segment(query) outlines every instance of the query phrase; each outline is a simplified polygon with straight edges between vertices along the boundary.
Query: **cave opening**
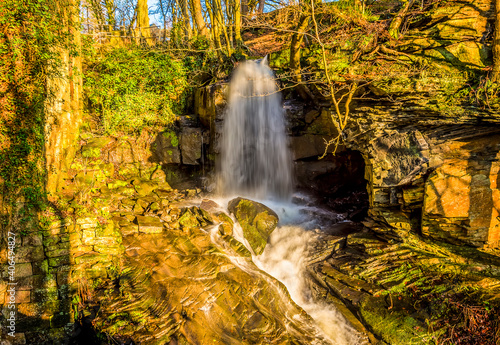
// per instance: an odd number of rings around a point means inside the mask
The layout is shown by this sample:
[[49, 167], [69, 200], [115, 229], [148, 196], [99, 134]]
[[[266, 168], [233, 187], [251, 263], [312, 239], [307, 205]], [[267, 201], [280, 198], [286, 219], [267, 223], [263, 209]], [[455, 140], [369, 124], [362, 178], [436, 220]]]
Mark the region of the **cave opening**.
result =
[[313, 195], [317, 200], [317, 202], [328, 207], [335, 212], [345, 214], [346, 219], [354, 221], [362, 221], [367, 215], [369, 204], [367, 188], [367, 182], [365, 179], [365, 162], [360, 152], [355, 150], [346, 149], [334, 155], [329, 155], [322, 159], [312, 158], [301, 160], [296, 162], [295, 168], [298, 190], [306, 192]]

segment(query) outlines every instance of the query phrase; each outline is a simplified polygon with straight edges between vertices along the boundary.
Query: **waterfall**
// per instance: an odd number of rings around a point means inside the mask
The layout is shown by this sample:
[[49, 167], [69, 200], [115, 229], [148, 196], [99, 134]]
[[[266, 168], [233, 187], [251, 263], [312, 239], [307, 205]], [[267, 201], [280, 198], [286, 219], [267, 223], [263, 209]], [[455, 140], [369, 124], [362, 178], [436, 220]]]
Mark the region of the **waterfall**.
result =
[[230, 91], [222, 136], [221, 155], [218, 183], [219, 193], [227, 195], [237, 194], [257, 198], [272, 198], [285, 199], [290, 196], [292, 185], [291, 160], [285, 129], [284, 113], [281, 102], [281, 97], [276, 84], [273, 72], [267, 65], [267, 58], [260, 61], [247, 61], [241, 64], [235, 71], [230, 84]]
[[[252, 259], [258, 268], [279, 280], [285, 285], [292, 299], [306, 311], [315, 322], [316, 336], [317, 343], [330, 343], [334, 345], [358, 345], [367, 343], [358, 332], [353, 329], [335, 308], [323, 302], [315, 301], [307, 279], [307, 265], [308, 245], [316, 237], [312, 231], [306, 230], [313, 219], [299, 207], [288, 200], [292, 190], [291, 157], [286, 136], [284, 114], [279, 93], [272, 70], [267, 66], [266, 59], [262, 61], [248, 61], [240, 65], [235, 71], [230, 84], [228, 106], [226, 111], [221, 143], [221, 157], [218, 176], [219, 194], [229, 196], [239, 195], [259, 200], [266, 203], [280, 215], [280, 224], [273, 232], [262, 255], [253, 255]], [[233, 237], [251, 249], [243, 234], [242, 228], [235, 224]], [[234, 264], [243, 269], [247, 268], [234, 258]], [[220, 204], [227, 204], [227, 199]]]

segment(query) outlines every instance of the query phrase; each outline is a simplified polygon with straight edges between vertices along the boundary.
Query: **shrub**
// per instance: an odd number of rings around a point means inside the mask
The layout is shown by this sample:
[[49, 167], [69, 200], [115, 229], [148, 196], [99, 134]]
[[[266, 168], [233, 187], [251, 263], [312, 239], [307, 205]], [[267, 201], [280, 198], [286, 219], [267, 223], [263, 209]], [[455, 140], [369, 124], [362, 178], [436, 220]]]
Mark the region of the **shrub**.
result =
[[182, 113], [185, 105], [188, 84], [185, 69], [182, 63], [166, 53], [149, 50], [145, 50], [131, 45], [130, 47], [109, 48], [91, 56], [85, 67], [84, 76], [84, 90], [89, 101], [89, 107], [92, 112], [100, 116], [101, 123], [105, 132], [109, 134], [117, 132], [136, 132], [147, 126], [155, 127], [170, 125], [175, 119], [175, 115]]

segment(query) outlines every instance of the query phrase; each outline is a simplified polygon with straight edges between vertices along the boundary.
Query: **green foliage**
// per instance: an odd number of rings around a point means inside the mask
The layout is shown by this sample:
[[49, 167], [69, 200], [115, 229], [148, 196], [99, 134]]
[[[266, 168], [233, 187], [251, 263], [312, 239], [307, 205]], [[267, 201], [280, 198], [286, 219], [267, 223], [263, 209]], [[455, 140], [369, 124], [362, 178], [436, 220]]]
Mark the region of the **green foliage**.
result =
[[49, 96], [46, 91], [46, 75], [53, 72], [50, 67], [58, 64], [59, 58], [56, 48], [65, 48], [74, 51], [74, 47], [68, 45], [67, 34], [62, 28], [70, 24], [66, 21], [64, 25], [62, 16], [58, 12], [59, 8], [70, 9], [64, 1], [59, 2], [61, 7], [55, 8], [54, 2], [46, 0], [8, 0], [0, 2], [0, 88], [2, 92], [0, 96], [0, 180], [3, 185], [2, 195], [6, 204], [19, 205], [20, 200], [25, 202], [17, 210], [22, 224], [32, 217], [32, 213], [43, 208], [45, 201], [44, 183], [46, 174], [44, 167], [44, 129], [45, 125], [44, 108], [45, 101]]
[[100, 115], [102, 127], [106, 133], [125, 132], [138, 132], [146, 126], [167, 126], [173, 122], [176, 116], [184, 110], [188, 88], [186, 69], [182, 63], [166, 53], [140, 49], [139, 47], [131, 46], [126, 48], [112, 48], [90, 57], [84, 72], [84, 90], [90, 102], [91, 110]]

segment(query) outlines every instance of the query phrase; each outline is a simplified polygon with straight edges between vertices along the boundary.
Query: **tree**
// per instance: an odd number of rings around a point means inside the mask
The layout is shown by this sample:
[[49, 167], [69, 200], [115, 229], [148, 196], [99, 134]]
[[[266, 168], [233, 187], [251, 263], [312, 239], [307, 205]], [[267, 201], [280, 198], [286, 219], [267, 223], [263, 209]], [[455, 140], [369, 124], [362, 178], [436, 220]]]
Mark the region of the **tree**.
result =
[[148, 5], [147, 0], [138, 0], [136, 11], [137, 15], [136, 36], [137, 40], [144, 39], [147, 44], [151, 46], [153, 43], [151, 36], [149, 20]]
[[391, 22], [389, 29], [389, 33], [393, 38], [398, 39], [399, 37], [399, 30], [403, 22], [403, 20], [414, 2], [414, 0], [407, 0], [406, 4], [401, 8], [397, 14], [393, 19]]
[[202, 11], [201, 1], [199, 0], [191, 0], [190, 5], [191, 3], [191, 13], [199, 35], [208, 39], [210, 36], [210, 34], [204, 19]]
[[500, 82], [500, 0], [495, 0], [495, 21], [494, 36], [492, 45], [493, 55], [493, 62], [491, 80], [494, 82]]

